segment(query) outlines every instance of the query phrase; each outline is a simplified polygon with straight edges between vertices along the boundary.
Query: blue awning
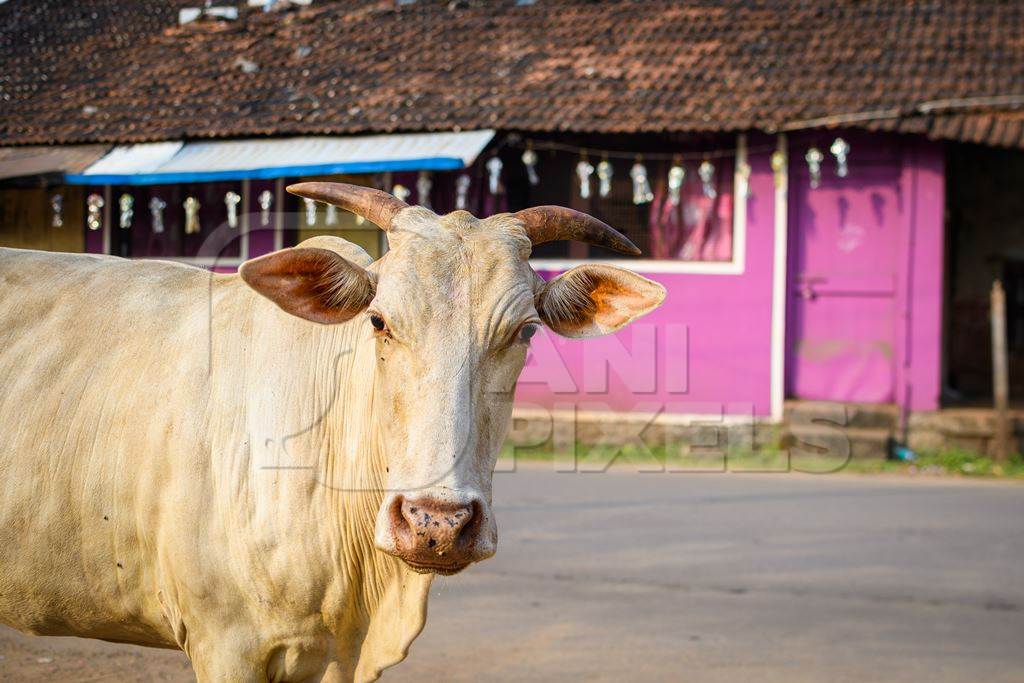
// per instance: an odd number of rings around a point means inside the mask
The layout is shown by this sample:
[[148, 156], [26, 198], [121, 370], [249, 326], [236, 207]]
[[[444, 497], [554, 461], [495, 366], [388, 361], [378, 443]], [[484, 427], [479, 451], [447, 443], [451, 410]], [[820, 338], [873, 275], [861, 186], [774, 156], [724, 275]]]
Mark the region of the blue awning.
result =
[[471, 164], [494, 136], [494, 130], [382, 135], [350, 137], [323, 136], [265, 139], [189, 142], [163, 142], [118, 146], [80, 173], [64, 176], [69, 184], [92, 185], [141, 185], [308, 176], [334, 174], [355, 174], [426, 170], [440, 171], [461, 169]]

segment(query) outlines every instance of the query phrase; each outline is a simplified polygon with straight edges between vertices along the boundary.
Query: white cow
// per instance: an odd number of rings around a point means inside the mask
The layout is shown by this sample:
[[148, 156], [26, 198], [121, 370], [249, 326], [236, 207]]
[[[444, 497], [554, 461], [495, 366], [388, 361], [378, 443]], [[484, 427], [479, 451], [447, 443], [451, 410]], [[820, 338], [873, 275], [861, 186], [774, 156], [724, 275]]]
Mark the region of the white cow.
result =
[[632, 252], [632, 243], [596, 219], [567, 209], [544, 207], [479, 220], [462, 210], [442, 217], [378, 191], [339, 184], [303, 183], [289, 191], [351, 210], [386, 229], [391, 251], [375, 263], [359, 247], [336, 237], [319, 237], [243, 264], [238, 275], [218, 275], [181, 264], [0, 249], [0, 621], [32, 634], [71, 635], [185, 650], [200, 681], [369, 681], [402, 659], [424, 624], [428, 587], [434, 573], [451, 574], [496, 552], [496, 528], [490, 505], [492, 472], [510, 417], [513, 387], [525, 361], [529, 339], [542, 322], [561, 335], [583, 338], [616, 330], [661, 304], [663, 287], [618, 267], [584, 264], [545, 284], [527, 264], [532, 244], [558, 239], [576, 239]]

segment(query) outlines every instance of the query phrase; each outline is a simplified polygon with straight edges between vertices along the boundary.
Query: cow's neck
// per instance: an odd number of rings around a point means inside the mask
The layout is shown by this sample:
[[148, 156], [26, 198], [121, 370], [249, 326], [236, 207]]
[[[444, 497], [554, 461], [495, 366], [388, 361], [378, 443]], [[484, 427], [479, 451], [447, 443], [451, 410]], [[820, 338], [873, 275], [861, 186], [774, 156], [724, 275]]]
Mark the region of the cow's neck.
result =
[[319, 610], [338, 633], [339, 645], [355, 648], [348, 657], [367, 673], [401, 660], [407, 648], [424, 623], [429, 576], [414, 574], [402, 562], [375, 549], [373, 540], [375, 519], [382, 501], [387, 465], [379, 426], [391, 418], [375, 396], [375, 343], [362, 318], [341, 325], [321, 326], [297, 320], [249, 296], [255, 315], [250, 333], [255, 357], [248, 359], [248, 367], [260, 368], [252, 404], [245, 406], [250, 433], [253, 494], [244, 524], [251, 529], [253, 522], [277, 538], [262, 538], [294, 556], [307, 576], [300, 598], [319, 602]]

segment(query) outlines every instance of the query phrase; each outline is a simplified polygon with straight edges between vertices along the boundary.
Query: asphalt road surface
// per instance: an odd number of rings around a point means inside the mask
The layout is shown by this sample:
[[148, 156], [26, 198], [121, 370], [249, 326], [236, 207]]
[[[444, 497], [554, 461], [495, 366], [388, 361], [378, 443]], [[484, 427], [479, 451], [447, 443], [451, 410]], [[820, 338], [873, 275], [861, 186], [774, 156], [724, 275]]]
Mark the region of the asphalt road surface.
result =
[[[756, 681], [762, 682], [921, 681], [1024, 681], [1024, 485], [861, 477], [728, 474], [558, 474], [537, 465], [496, 476], [495, 495], [501, 540], [497, 557], [456, 577], [435, 581], [427, 626], [404, 663], [384, 674], [384, 681]], [[29, 638], [4, 628], [0, 633], [0, 681], [192, 681], [183, 654], [63, 638]]]

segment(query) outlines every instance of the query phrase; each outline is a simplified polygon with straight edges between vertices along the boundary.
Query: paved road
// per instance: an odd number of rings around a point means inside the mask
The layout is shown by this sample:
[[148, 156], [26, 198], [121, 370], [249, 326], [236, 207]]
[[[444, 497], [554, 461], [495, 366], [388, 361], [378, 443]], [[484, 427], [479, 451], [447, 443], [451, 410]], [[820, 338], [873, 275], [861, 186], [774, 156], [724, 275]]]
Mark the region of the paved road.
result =
[[[1024, 681], [1024, 485], [827, 476], [755, 475], [559, 474], [535, 467], [496, 476], [496, 500], [501, 537], [498, 557], [459, 576], [435, 582], [427, 627], [406, 662], [386, 674], [384, 681], [786, 681]], [[0, 680], [99, 681], [192, 680], [181, 654], [68, 639], [30, 639], [4, 629], [0, 635]]]

